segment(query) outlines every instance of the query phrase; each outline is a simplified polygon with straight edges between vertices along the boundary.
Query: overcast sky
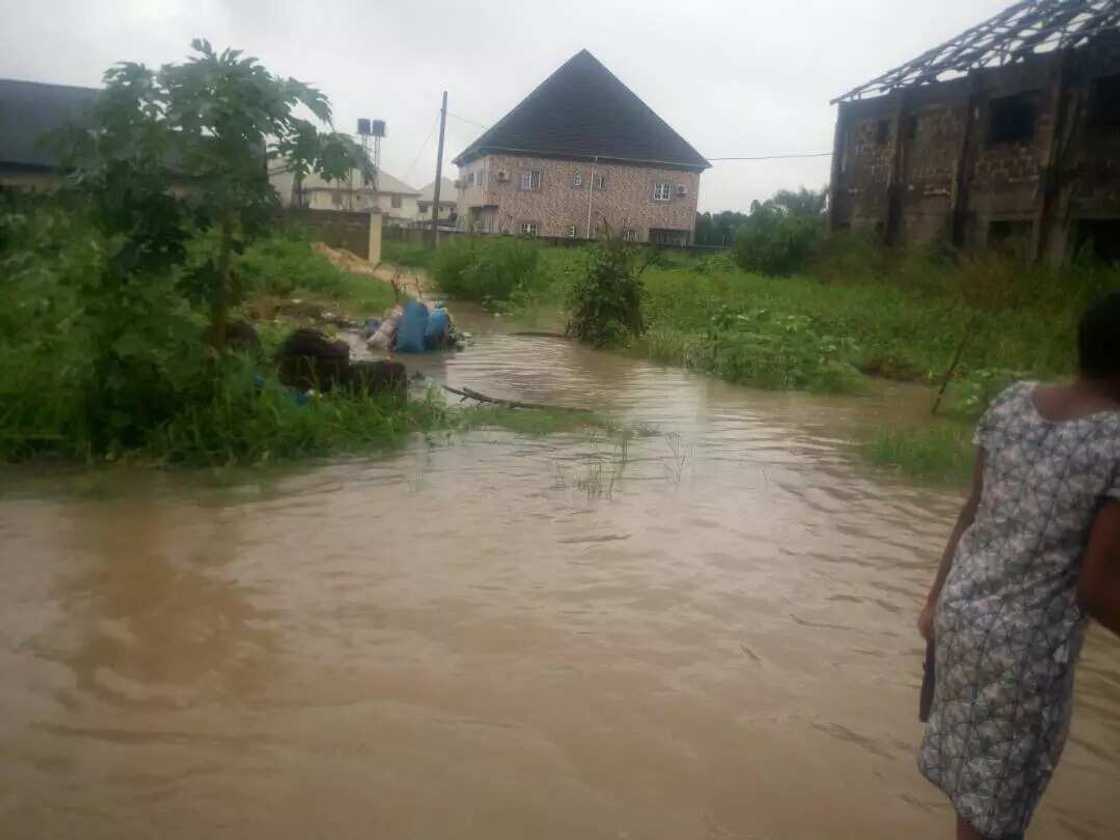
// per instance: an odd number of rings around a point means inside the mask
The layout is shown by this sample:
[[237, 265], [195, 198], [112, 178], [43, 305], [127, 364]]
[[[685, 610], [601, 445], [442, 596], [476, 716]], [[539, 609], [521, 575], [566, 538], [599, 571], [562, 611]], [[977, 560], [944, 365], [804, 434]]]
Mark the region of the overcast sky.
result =
[[[1009, 0], [843, 0], [633, 1], [621, 0], [489, 0], [483, 4], [446, 0], [79, 0], [0, 0], [0, 77], [96, 86], [106, 66], [123, 59], [158, 64], [183, 59], [193, 37], [204, 36], [217, 47], [234, 46], [260, 58], [271, 71], [317, 84], [332, 100], [337, 128], [352, 131], [359, 115], [387, 121], [382, 168], [418, 188], [432, 180], [435, 164], [435, 126], [441, 90], [449, 91], [446, 161], [480, 134], [479, 125], [493, 124], [571, 55], [586, 47], [706, 157], [826, 152], [831, 150], [835, 112], [828, 100], [941, 42], [1009, 5]], [[820, 187], [828, 180], [829, 162], [820, 160], [716, 163], [701, 179], [701, 210], [742, 209], [782, 188]]]

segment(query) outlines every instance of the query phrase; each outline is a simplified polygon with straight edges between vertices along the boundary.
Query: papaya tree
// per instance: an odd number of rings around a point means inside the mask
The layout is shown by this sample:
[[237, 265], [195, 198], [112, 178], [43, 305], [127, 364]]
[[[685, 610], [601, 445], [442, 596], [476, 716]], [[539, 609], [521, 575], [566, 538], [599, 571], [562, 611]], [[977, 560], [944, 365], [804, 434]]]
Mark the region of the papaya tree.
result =
[[[268, 225], [278, 200], [269, 180], [269, 167], [286, 166], [299, 180], [313, 171], [328, 180], [341, 179], [357, 168], [368, 178], [373, 172], [368, 156], [350, 137], [331, 131], [331, 107], [325, 95], [310, 85], [271, 73], [255, 59], [230, 48], [217, 53], [207, 40], [195, 39], [188, 61], [155, 69], [136, 63], [119, 63], [105, 73], [105, 87], [94, 106], [91, 128], [71, 135], [69, 159], [77, 186], [92, 198], [94, 213], [105, 232], [122, 243], [114, 256], [116, 272], [157, 271], [185, 262], [185, 240], [200, 233], [209, 253], [183, 277], [184, 293], [195, 302], [209, 306], [210, 339], [218, 350], [224, 348], [229, 307], [237, 302], [233, 271], [234, 254]], [[313, 119], [328, 128], [318, 130]]]

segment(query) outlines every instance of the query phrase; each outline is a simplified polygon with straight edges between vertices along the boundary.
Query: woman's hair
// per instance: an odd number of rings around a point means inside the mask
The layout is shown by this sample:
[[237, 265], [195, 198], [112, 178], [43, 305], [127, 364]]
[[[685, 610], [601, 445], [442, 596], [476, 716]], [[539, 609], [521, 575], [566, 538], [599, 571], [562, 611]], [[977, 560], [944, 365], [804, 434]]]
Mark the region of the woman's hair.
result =
[[1082, 317], [1079, 328], [1079, 367], [1084, 375], [1094, 378], [1107, 378], [1120, 376], [1120, 291], [1114, 291], [1103, 298], [1089, 308]]

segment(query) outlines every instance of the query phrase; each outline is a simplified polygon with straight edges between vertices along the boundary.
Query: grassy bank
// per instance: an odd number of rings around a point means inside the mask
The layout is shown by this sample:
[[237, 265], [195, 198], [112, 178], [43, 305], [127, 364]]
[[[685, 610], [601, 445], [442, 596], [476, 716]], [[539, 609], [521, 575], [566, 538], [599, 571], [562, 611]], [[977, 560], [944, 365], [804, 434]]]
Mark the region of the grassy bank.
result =
[[394, 292], [388, 284], [368, 274], [352, 273], [337, 266], [321, 253], [316, 252], [311, 242], [304, 237], [278, 235], [255, 242], [240, 257], [238, 265], [250, 308], [254, 301], [271, 298], [297, 299], [343, 310], [356, 317], [381, 314], [395, 303]]

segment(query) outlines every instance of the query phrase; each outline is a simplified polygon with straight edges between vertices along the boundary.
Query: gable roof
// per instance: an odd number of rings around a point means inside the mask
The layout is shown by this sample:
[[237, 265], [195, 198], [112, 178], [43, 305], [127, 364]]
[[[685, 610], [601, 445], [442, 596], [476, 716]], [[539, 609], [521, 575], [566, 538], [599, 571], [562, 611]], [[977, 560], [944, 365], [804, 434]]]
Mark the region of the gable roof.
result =
[[401, 181], [383, 170], [380, 170], [377, 174], [377, 188], [379, 193], [390, 194], [413, 195], [419, 195], [421, 191]]
[[891, 92], [895, 89], [933, 83], [965, 74], [974, 69], [1006, 65], [1040, 53], [1083, 46], [1106, 31], [1120, 29], [1120, 0], [1024, 0], [1014, 4], [993, 17], [907, 63], [835, 99], [831, 103]]
[[543, 157], [593, 159], [661, 165], [699, 170], [710, 167], [710, 163], [667, 124], [587, 50], [582, 50], [560, 67], [509, 113], [466, 148], [453, 162], [462, 165], [485, 154], [496, 153], [531, 154]]
[[[340, 189], [367, 190], [371, 189], [371, 185], [366, 184], [360, 171], [355, 168], [350, 175], [352, 180], [345, 182], [336, 180], [328, 181], [317, 173], [310, 173], [303, 178], [303, 190], [316, 189], [325, 189], [336, 190]], [[420, 190], [410, 186], [381, 169], [377, 174], [377, 190], [378, 194], [413, 196], [420, 196]], [[290, 171], [287, 165], [283, 164], [269, 172], [274, 177]]]
[[98, 89], [5, 79], [0, 79], [0, 163], [39, 168], [51, 168], [58, 165], [57, 154], [42, 145], [41, 140], [45, 134], [71, 123], [82, 124], [99, 93]]
[[[453, 183], [450, 179], [443, 177], [440, 182], [440, 204], [455, 204], [457, 201], [457, 190]], [[420, 202], [433, 202], [435, 182], [433, 181], [421, 189], [419, 199]]]

